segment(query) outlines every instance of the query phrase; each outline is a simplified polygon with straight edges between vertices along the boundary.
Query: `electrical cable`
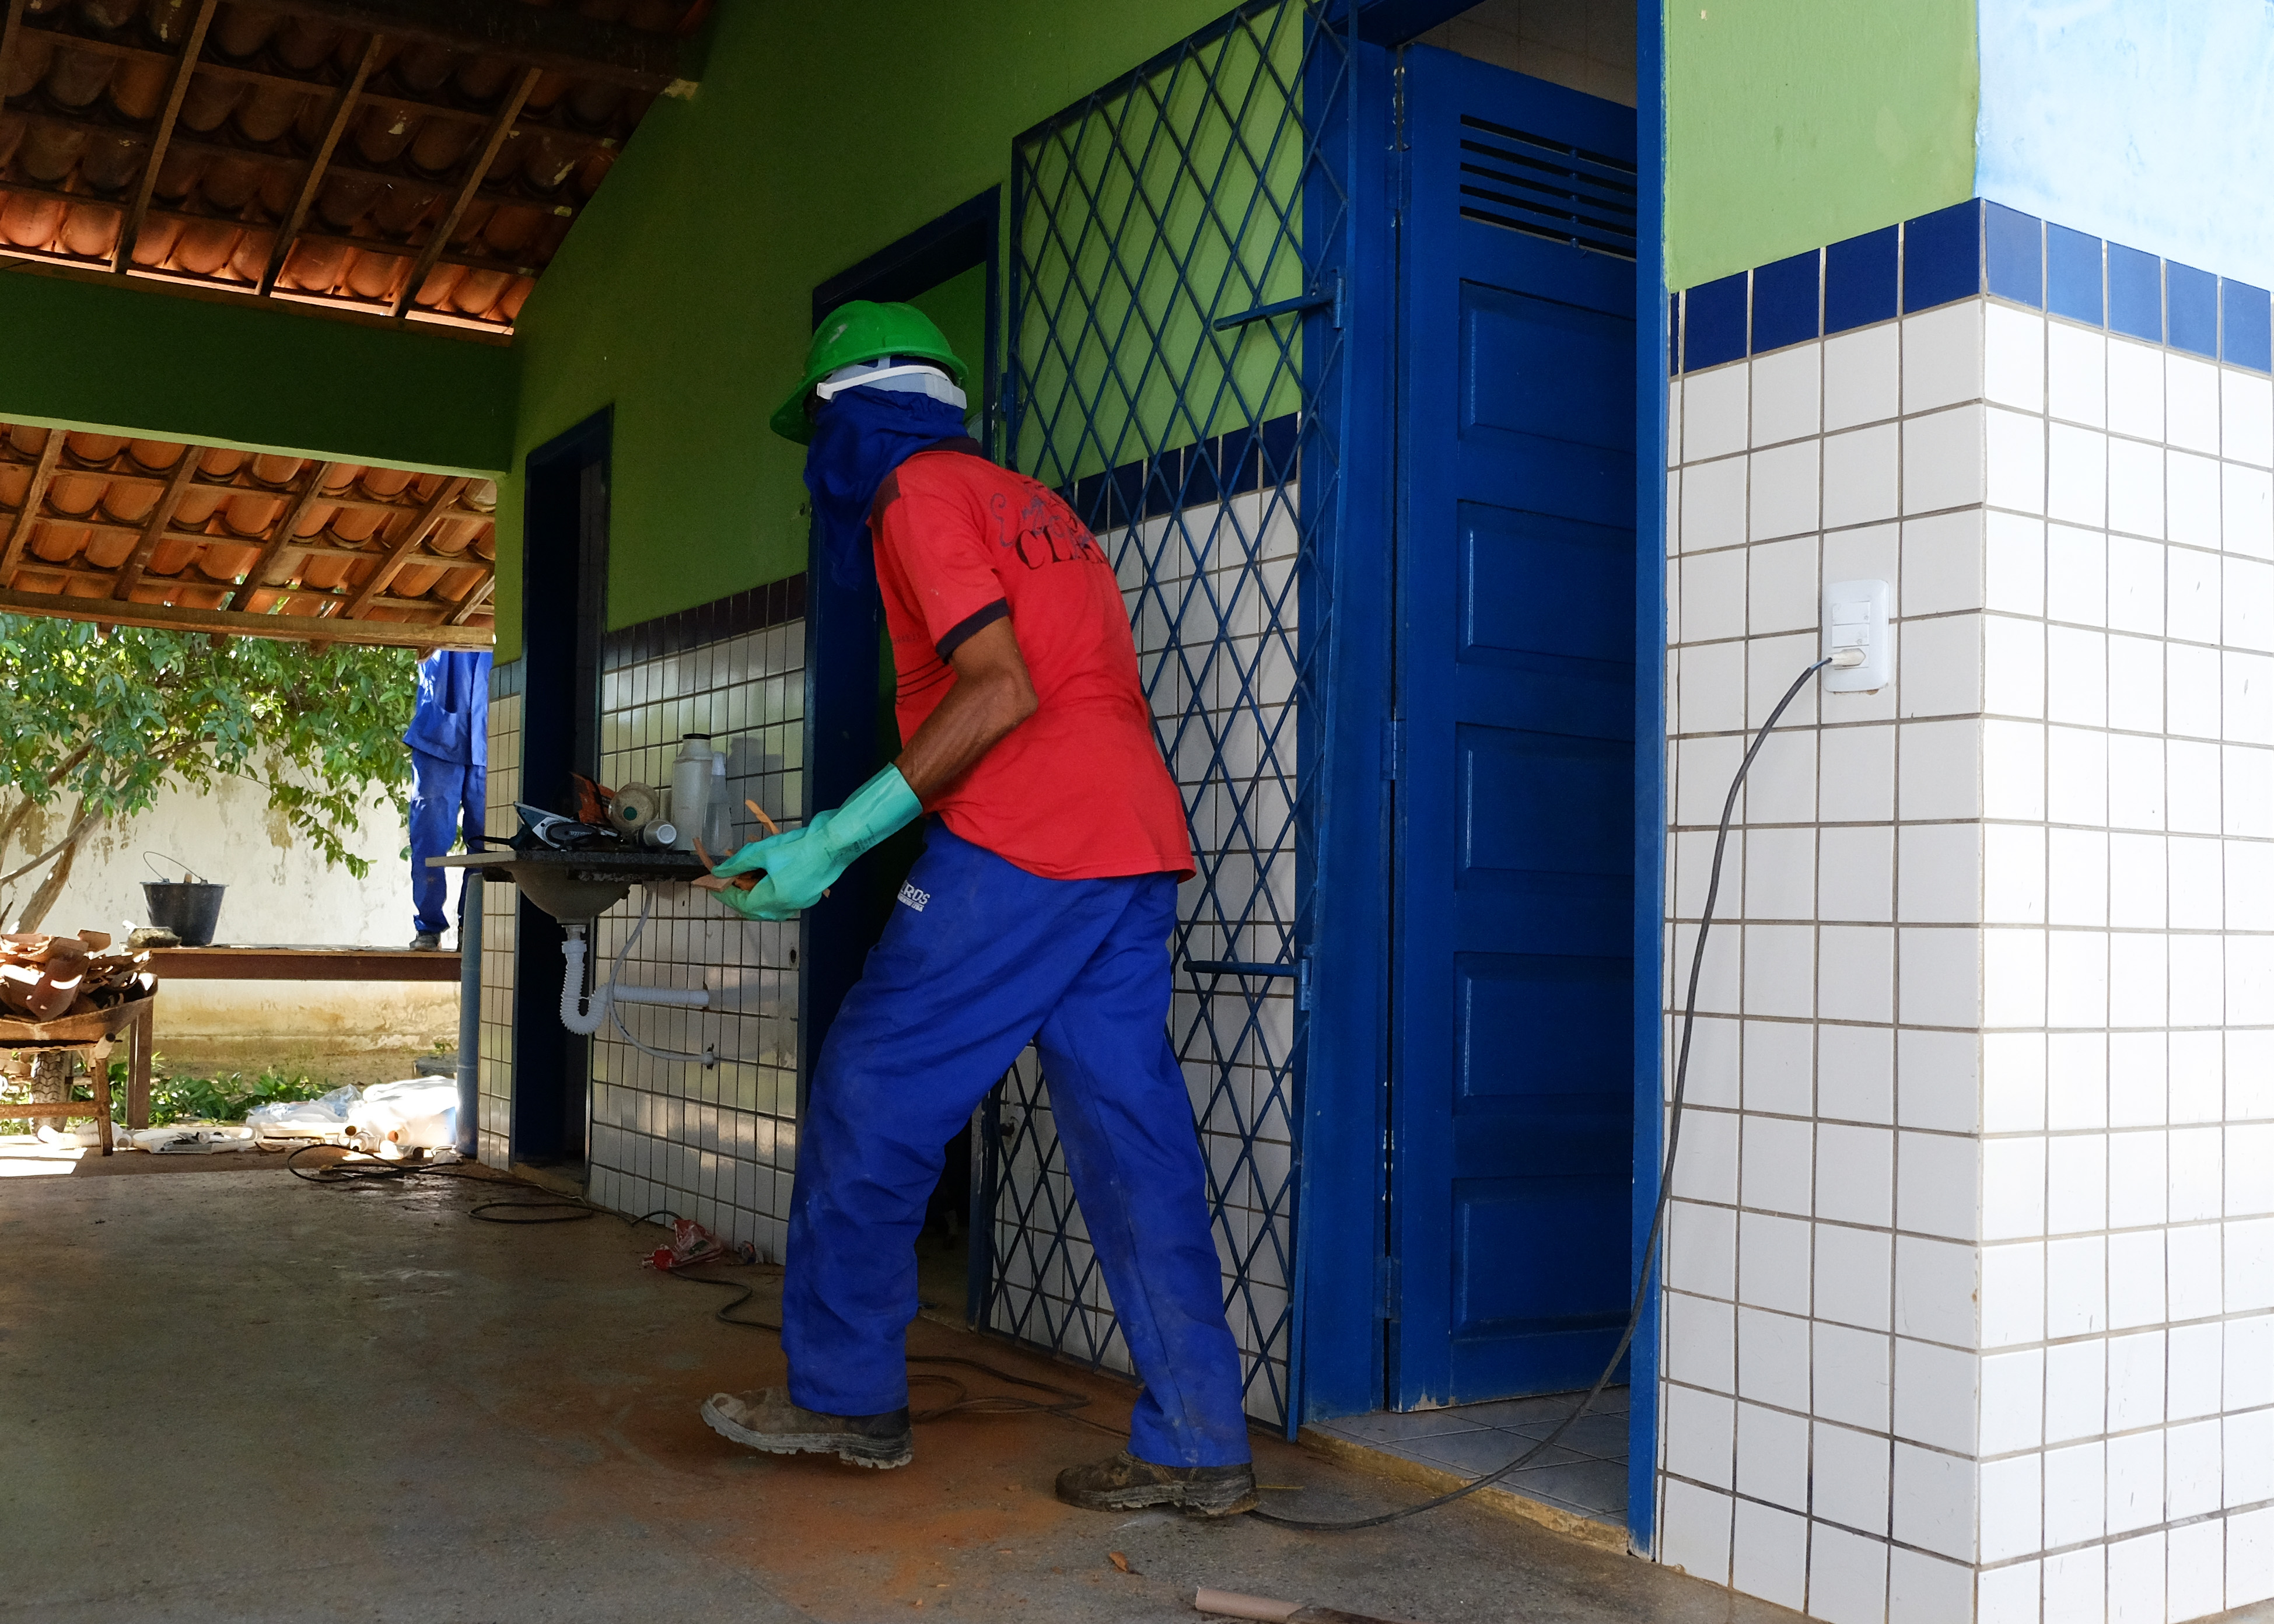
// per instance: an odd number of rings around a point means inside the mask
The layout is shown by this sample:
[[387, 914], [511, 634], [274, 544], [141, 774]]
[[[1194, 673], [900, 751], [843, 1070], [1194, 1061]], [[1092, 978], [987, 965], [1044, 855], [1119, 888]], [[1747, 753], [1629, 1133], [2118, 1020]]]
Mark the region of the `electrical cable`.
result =
[[1679, 1147], [1693, 1028], [1705, 951], [1717, 899], [1726, 845], [1738, 795], [1755, 758], [1794, 699], [1818, 673], [1834, 663], [1828, 656], [1808, 666], [1792, 683], [1753, 738], [1730, 784], [1718, 829], [1706, 892], [1689, 972], [1669, 1110], [1669, 1124], [1656, 1202], [1642, 1252], [1639, 1276], [1623, 1331], [1605, 1366], [1576, 1410], [1545, 1437], [1503, 1466], [1434, 1499], [1367, 1518], [1330, 1522], [1286, 1517], [1259, 1509], [1249, 1515], [1273, 1525], [1314, 1532], [1355, 1531], [1385, 1525], [1444, 1506], [1498, 1482], [1551, 1448], [1597, 1402], [1638, 1335], [1673, 1192], [1673, 1176]]
[[[1008, 1395], [971, 1395], [962, 1383], [945, 1373], [911, 1370], [910, 1384], [927, 1382], [949, 1387], [958, 1395], [946, 1404], [911, 1412], [911, 1423], [934, 1421], [951, 1415], [1057, 1415], [1125, 1437], [1125, 1432], [1075, 1413], [1093, 1402], [1088, 1395], [962, 1357], [907, 1355], [907, 1365], [966, 1367], [1000, 1382], [1054, 1395], [1057, 1402], [1047, 1403]], [[297, 1166], [299, 1158], [312, 1150], [336, 1147], [312, 1143], [296, 1149], [286, 1156], [286, 1169], [303, 1181], [330, 1187], [372, 1186], [406, 1183], [418, 1177], [442, 1177], [470, 1182], [523, 1184], [509, 1177], [459, 1170], [461, 1163], [336, 1161], [309, 1172]], [[589, 1221], [605, 1211], [577, 1197], [561, 1196], [516, 1201], [485, 1201], [468, 1210], [470, 1218], [514, 1227]], [[779, 1334], [779, 1322], [734, 1317], [734, 1312], [757, 1294], [760, 1285], [693, 1274], [674, 1268], [657, 1271], [690, 1283], [737, 1289], [737, 1295], [717, 1309], [712, 1317], [727, 1326]], [[670, 1209], [657, 1209], [636, 1216], [622, 1215], [627, 1227], [681, 1217]], [[495, 1212], [553, 1212], [567, 1208], [561, 1215], [520, 1218], [492, 1217]]]

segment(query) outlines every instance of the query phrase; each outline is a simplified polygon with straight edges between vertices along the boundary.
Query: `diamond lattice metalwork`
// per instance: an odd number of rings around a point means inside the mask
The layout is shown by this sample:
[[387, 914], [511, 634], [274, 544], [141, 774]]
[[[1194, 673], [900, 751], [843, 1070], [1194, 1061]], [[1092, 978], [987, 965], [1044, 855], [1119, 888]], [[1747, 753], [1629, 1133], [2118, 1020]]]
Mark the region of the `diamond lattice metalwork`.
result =
[[[1006, 454], [1014, 465], [1064, 492], [1115, 559], [1163, 750], [1186, 800], [1199, 872], [1181, 891], [1171, 1037], [1185, 1069], [1204, 1153], [1229, 1319], [1245, 1355], [1247, 1410], [1274, 1422], [1288, 1417], [1309, 856], [1321, 756], [1306, 715], [1333, 620], [1321, 556], [1332, 533], [1341, 458], [1318, 409], [1323, 389], [1340, 386], [1337, 265], [1350, 214], [1326, 128], [1351, 79], [1351, 41], [1312, 0], [1258, 0], [1027, 133], [1014, 147]], [[1109, 1367], [1128, 1365], [1050, 1120], [1046, 1081], [1030, 1049], [989, 1102], [983, 1124], [991, 1254], [983, 1320], [991, 1327]]]

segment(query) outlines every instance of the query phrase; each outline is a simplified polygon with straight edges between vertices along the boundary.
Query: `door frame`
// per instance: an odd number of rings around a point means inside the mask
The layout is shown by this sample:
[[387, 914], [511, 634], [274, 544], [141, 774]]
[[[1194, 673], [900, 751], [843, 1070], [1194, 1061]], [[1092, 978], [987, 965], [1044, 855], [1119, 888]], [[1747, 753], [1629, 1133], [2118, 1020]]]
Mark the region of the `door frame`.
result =
[[[1635, 1118], [1632, 1229], [1637, 1268], [1659, 1197], [1664, 1136], [1666, 517], [1665, 474], [1670, 324], [1664, 247], [1667, 144], [1665, 15], [1654, 0], [1636, 0], [1638, 202], [1636, 318], [1636, 683], [1633, 1066]], [[1306, 1109], [1304, 1224], [1297, 1272], [1306, 1305], [1297, 1325], [1304, 1358], [1295, 1397], [1304, 1419], [1322, 1419], [1374, 1409], [1385, 1391], [1382, 1305], [1388, 1286], [1383, 1224], [1387, 980], [1378, 1008], [1343, 1018], [1349, 1064], [1314, 1067]], [[1630, 1359], [1628, 1534], [1634, 1551], [1655, 1555], [1662, 1280], [1645, 1292]], [[1395, 327], [1396, 283], [1372, 254], [1354, 254], [1350, 290], [1353, 422], [1385, 422], [1395, 359], [1385, 328]], [[1471, 0], [1356, 0], [1360, 48], [1369, 61], [1467, 10]], [[1378, 696], [1389, 680], [1388, 621], [1346, 617], [1334, 688]], [[1335, 931], [1344, 955], [1377, 952], [1389, 923], [1387, 890], [1372, 891], [1344, 853], [1342, 870], [1351, 883]], [[1382, 796], [1386, 751], [1349, 739], [1335, 791], [1347, 808]], [[1394, 485], [1387, 479], [1353, 486], [1345, 495], [1350, 531], [1389, 535]], [[1357, 151], [1382, 154], [1382, 182], [1353, 164], [1352, 196], [1386, 198], [1398, 158], [1387, 142], [1358, 140]], [[1313, 1194], [1337, 1193], [1345, 1215], [1362, 1190], [1373, 1195], [1374, 1244], [1364, 1247], [1361, 1229]], [[1344, 814], [1338, 821], [1345, 846], [1365, 820]], [[1362, 1313], [1373, 1322], [1372, 1336], [1352, 1336], [1352, 1322]], [[1359, 235], [1379, 252], [1391, 233], [1377, 229]], [[1371, 1079], [1356, 1074], [1367, 1056], [1377, 1056]], [[1336, 853], [1321, 853], [1322, 872], [1336, 868]], [[1380, 838], [1367, 861], [1379, 869]]]
[[[570, 774], [598, 772], [601, 657], [606, 622], [613, 408], [605, 408], [527, 454], [524, 462], [523, 623], [525, 628], [568, 627], [568, 636], [525, 638], [520, 759], [523, 801], [541, 806], [574, 805]], [[536, 1166], [584, 1162], [589, 1137], [590, 1043], [560, 1023], [556, 988], [565, 937], [561, 923], [523, 897], [518, 898], [514, 972], [514, 1040], [509, 1159]], [[569, 560], [567, 568], [532, 568], [546, 558]]]
[[[874, 773], [879, 691], [878, 648], [884, 628], [881, 600], [874, 590], [855, 591], [834, 581], [817, 528], [809, 532], [806, 580], [804, 821], [842, 801]], [[984, 354], [975, 362], [982, 408], [982, 440], [991, 446], [997, 437], [1000, 301], [1001, 188], [989, 188], [813, 288], [812, 320], [817, 330], [834, 310], [855, 299], [902, 303], [974, 268], [984, 268]], [[799, 927], [798, 1118], [804, 1121], [814, 1071], [826, 1032], [860, 973], [875, 936], [862, 908], [864, 887], [855, 880], [802, 913]], [[977, 1320], [992, 1273], [991, 1194], [975, 1173], [983, 1158], [974, 1154], [968, 1319]]]

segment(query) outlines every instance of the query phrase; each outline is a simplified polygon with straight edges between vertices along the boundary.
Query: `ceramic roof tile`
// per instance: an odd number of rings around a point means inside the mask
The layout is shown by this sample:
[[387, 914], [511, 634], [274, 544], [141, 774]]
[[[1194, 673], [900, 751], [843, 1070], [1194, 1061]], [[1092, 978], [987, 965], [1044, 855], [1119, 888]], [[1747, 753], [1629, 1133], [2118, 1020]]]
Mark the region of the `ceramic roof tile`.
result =
[[278, 610], [296, 616], [490, 628], [496, 492], [493, 483], [230, 449], [0, 423], [0, 591], [260, 613]]
[[[22, 19], [0, 48], [0, 252], [111, 269], [129, 229], [136, 272], [334, 308], [507, 328], [653, 99], [651, 71], [562, 71], [532, 54], [468, 52], [427, 38], [382, 37], [244, 0], [26, 0]], [[585, 0], [570, 7], [603, 49], [628, 40], [690, 33], [711, 0]], [[170, 92], [200, 15], [211, 19], [169, 124]], [[463, 0], [469, 13], [550, 9], [543, 0]], [[329, 145], [296, 232], [304, 186]], [[129, 228], [147, 177], [147, 213]], [[429, 267], [406, 299], [406, 282], [423, 263]], [[495, 157], [475, 175], [495, 136]], [[447, 242], [433, 239], [456, 213]]]

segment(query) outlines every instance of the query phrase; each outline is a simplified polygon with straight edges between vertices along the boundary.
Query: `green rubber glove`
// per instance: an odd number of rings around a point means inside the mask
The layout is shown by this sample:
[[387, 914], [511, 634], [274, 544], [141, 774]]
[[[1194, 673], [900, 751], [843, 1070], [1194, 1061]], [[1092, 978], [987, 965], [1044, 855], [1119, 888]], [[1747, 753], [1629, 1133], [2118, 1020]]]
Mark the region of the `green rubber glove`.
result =
[[857, 789], [840, 808], [819, 813], [807, 824], [745, 846], [713, 869], [714, 875], [731, 876], [762, 869], [765, 876], [749, 891], [728, 890], [714, 893], [727, 906], [747, 918], [778, 921], [813, 905], [853, 861], [921, 815], [921, 804], [896, 767], [888, 765]]

